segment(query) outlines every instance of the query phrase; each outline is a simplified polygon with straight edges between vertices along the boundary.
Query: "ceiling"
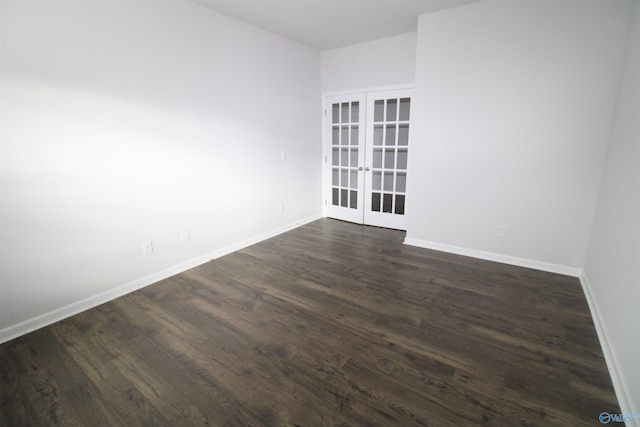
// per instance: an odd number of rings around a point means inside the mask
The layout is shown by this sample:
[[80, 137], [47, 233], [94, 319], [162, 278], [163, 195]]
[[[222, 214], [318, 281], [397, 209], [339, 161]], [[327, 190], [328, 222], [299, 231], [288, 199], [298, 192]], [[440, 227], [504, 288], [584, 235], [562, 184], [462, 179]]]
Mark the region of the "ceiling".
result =
[[419, 15], [453, 7], [480, 0], [191, 0], [221, 13], [314, 48], [320, 50], [330, 49], [401, 34], [417, 30], [417, 19]]

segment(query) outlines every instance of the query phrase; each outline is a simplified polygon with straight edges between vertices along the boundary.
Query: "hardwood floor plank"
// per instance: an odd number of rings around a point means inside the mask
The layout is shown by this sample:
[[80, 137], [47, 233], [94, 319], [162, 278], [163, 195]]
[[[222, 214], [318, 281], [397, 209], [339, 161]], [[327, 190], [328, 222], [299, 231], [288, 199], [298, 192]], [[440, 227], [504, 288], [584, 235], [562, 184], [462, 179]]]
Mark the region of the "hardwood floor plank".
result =
[[466, 425], [507, 426], [599, 425], [599, 412], [620, 413], [584, 294], [576, 278], [403, 245], [404, 232], [322, 219], [205, 264], [0, 346], [0, 424], [15, 426], [78, 425], [353, 426], [378, 425], [455, 426]]
[[[161, 337], [160, 342], [144, 333], [145, 324], [140, 323], [141, 329], [136, 328], [132, 330], [128, 327], [130, 319], [137, 321], [143, 321], [140, 313], [127, 313], [131, 305], [125, 301], [119, 301], [114, 313], [121, 317], [122, 327], [118, 329], [118, 338], [129, 347], [136, 358], [143, 360], [149, 365], [150, 369], [164, 377], [167, 382], [177, 385], [176, 394], [185, 394], [203, 413], [208, 420], [225, 420], [231, 410], [241, 404], [220, 386], [218, 379], [192, 363], [188, 353], [189, 349], [180, 349], [181, 342], [174, 343], [175, 336], [159, 332], [154, 334]], [[171, 347], [167, 347], [165, 343], [171, 343]], [[179, 346], [177, 351], [172, 347]]]
[[[127, 424], [131, 422], [137, 425], [167, 425], [168, 420], [163, 417], [154, 406], [149, 403], [140, 392], [123, 374], [112, 362], [113, 358], [104, 353], [82, 334], [72, 321], [68, 321], [59, 323], [53, 331], [59, 341], [66, 340], [65, 347], [71, 358], [82, 368], [88, 379], [89, 383], [84, 393], [98, 393], [102, 395], [101, 400], [108, 402], [110, 406], [104, 412], [118, 416], [115, 420], [110, 421], [111, 425], [116, 424]], [[91, 408], [91, 404], [82, 407]], [[75, 396], [74, 400], [81, 400]]]
[[18, 371], [9, 356], [8, 352], [4, 351], [0, 353], [0, 384], [3, 384], [0, 388], [0, 408], [10, 404], [18, 398], [18, 394], [20, 390], [17, 383]]
[[26, 394], [18, 382], [19, 371], [15, 364], [12, 360], [8, 351], [0, 351], [0, 425], [5, 426], [16, 426], [37, 425], [41, 423], [40, 419], [36, 418], [39, 413], [33, 409], [33, 402]]
[[57, 423], [64, 425], [69, 424], [82, 424], [81, 419], [74, 409], [75, 402], [70, 402], [65, 399], [65, 392], [81, 383], [83, 379], [74, 375], [66, 376], [66, 363], [61, 355], [57, 350], [58, 346], [46, 338], [51, 332], [51, 328], [46, 328], [35, 332], [26, 337], [22, 337], [12, 341], [7, 350], [17, 369], [19, 393], [22, 399], [14, 401], [15, 405], [11, 407], [4, 407], [2, 411], [12, 411], [12, 416], [21, 413], [25, 414], [24, 419], [21, 415], [17, 417], [28, 421], [33, 414], [33, 419], [40, 420], [46, 425], [45, 420], [52, 424]]

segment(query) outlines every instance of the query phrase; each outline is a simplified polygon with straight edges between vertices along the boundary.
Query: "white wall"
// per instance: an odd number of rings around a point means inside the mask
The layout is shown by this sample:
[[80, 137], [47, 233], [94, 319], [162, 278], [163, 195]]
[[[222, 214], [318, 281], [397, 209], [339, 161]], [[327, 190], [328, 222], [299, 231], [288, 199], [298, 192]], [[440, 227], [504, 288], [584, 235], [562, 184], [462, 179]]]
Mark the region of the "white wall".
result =
[[[591, 297], [595, 320], [600, 322], [602, 335], [609, 347], [612, 363], [615, 367], [614, 385], [617, 377], [618, 394], [625, 413], [640, 413], [640, 366], [638, 359], [640, 352], [640, 334], [637, 329], [640, 324], [640, 79], [640, 0], [634, 0], [627, 42], [625, 60], [619, 88], [613, 125], [585, 270], [584, 282]], [[640, 426], [640, 419], [636, 418], [634, 425]]]
[[[0, 288], [0, 341], [185, 268], [256, 237], [265, 236], [321, 214], [320, 68], [319, 52], [225, 17], [191, 2], [20, 2], [2, 2], [2, 274]], [[142, 256], [142, 241], [153, 240], [155, 253]], [[189, 229], [192, 241], [182, 245], [180, 232]]]
[[364, 89], [396, 85], [413, 84], [415, 75], [416, 43], [416, 32], [395, 36], [335, 49], [321, 51], [321, 69], [322, 91], [327, 92], [352, 91], [358, 89]]
[[[629, 3], [625, 1], [608, 2], [583, 0], [512, 2], [488, 0], [421, 16], [419, 21], [412, 145], [409, 182], [410, 197], [407, 201], [407, 243], [451, 250], [533, 266], [578, 275], [584, 263], [610, 127], [622, 56]], [[496, 236], [497, 225], [506, 225], [506, 237]]]

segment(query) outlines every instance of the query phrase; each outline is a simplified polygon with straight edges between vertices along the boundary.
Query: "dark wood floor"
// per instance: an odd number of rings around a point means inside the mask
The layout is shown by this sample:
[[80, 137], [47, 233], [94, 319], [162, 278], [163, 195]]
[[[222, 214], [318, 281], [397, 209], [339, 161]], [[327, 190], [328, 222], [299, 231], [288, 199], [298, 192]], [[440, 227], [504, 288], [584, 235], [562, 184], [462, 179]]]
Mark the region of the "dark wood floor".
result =
[[394, 425], [597, 426], [600, 412], [620, 413], [580, 283], [573, 278], [402, 245], [404, 233], [323, 219], [219, 259], [0, 346], [0, 426], [82, 425], [87, 426], [213, 425], [226, 426], [387, 426]]

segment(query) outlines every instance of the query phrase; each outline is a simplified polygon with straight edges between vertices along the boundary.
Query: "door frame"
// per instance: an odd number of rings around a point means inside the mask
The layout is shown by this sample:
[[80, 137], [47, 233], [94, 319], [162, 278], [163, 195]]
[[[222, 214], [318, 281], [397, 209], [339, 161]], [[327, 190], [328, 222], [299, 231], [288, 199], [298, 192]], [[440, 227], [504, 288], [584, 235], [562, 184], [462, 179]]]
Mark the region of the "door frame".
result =
[[[369, 133], [367, 127], [369, 122], [366, 116], [368, 105], [368, 97], [378, 92], [388, 92], [404, 90], [414, 90], [414, 84], [403, 84], [399, 85], [382, 86], [359, 89], [339, 91], [329, 91], [321, 93], [322, 107], [321, 111], [322, 123], [322, 130], [321, 134], [322, 140], [322, 158], [321, 162], [322, 168], [322, 216], [327, 218], [329, 209], [329, 201], [332, 196], [329, 191], [332, 183], [330, 141], [331, 135], [329, 131], [331, 122], [331, 104], [328, 99], [334, 97], [361, 95], [365, 95], [365, 107], [361, 114], [365, 114], [364, 120], [365, 134]], [[411, 99], [411, 109], [414, 110], [414, 98], [412, 94]], [[356, 219], [352, 222], [363, 224], [364, 217], [360, 220]], [[412, 133], [413, 123], [410, 127], [410, 134]], [[400, 229], [406, 229], [405, 226]]]

